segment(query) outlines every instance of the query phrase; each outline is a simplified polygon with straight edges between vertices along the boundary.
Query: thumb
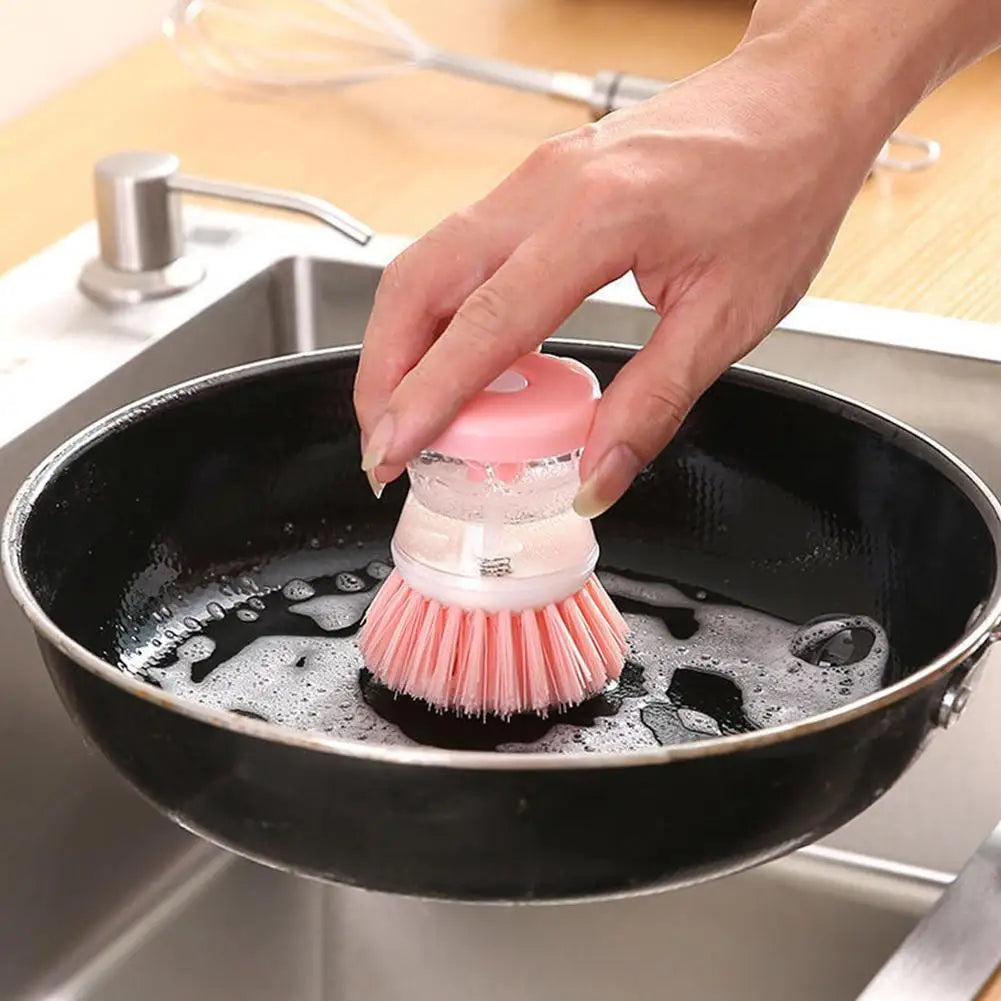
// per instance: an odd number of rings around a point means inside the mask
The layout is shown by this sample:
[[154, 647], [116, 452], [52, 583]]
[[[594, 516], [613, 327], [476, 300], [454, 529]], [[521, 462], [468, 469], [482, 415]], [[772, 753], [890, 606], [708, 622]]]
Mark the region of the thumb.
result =
[[619, 500], [643, 468], [656, 457], [674, 436], [696, 401], [727, 367], [745, 353], [746, 339], [733, 329], [734, 316], [728, 305], [683, 300], [662, 319], [648, 344], [622, 368], [602, 397], [581, 463], [581, 486], [573, 506], [579, 515], [595, 519]]

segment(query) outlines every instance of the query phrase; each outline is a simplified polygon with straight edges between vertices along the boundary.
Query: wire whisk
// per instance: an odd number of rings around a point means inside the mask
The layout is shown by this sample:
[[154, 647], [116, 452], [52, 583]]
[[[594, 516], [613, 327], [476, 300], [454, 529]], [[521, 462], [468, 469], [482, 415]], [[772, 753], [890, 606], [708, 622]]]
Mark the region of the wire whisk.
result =
[[[588, 106], [595, 118], [642, 101], [670, 87], [670, 82], [608, 70], [591, 75], [532, 67], [446, 51], [421, 38], [407, 23], [373, 0], [181, 0], [162, 27], [189, 66], [205, 81], [223, 89], [266, 94], [313, 88], [340, 88], [425, 69], [434, 70], [519, 90], [561, 98]], [[933, 165], [940, 157], [940, 146], [934, 140], [898, 133], [885, 145], [875, 166], [909, 173]], [[891, 145], [907, 147], [918, 155], [893, 156]]]

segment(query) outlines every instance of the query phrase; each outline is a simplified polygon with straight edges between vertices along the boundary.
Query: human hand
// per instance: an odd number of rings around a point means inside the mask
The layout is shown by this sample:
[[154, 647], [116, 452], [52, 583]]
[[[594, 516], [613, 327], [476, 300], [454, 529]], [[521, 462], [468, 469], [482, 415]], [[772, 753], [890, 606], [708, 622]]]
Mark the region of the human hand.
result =
[[649, 343], [623, 367], [603, 396], [581, 463], [582, 486], [575, 507], [588, 518], [607, 510], [672, 437], [696, 400], [727, 367], [754, 347], [805, 293], [882, 144], [897, 122], [870, 112], [818, 78], [815, 65], [767, 36], [647, 102], [546, 142], [482, 201], [449, 217], [391, 263], [380, 284], [364, 341], [354, 397], [363, 435], [363, 464], [377, 492], [446, 427], [462, 404], [519, 357], [539, 346], [589, 294], [629, 271], [661, 319]]

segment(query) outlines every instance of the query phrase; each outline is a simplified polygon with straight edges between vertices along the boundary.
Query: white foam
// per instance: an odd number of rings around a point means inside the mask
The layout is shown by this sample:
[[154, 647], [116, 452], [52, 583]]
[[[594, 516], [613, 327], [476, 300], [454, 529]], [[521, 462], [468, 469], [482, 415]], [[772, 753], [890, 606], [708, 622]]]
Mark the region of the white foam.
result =
[[372, 599], [371, 592], [361, 592], [336, 595], [322, 595], [290, 606], [289, 611], [309, 617], [322, 629], [329, 631], [336, 631], [347, 628], [359, 622]]
[[202, 635], [195, 635], [183, 642], [177, 649], [176, 654], [179, 661], [184, 661], [190, 664], [206, 659], [215, 651], [216, 645], [215, 641], [209, 637]]
[[[663, 623], [646, 616], [624, 615], [632, 629], [631, 644], [635, 661], [643, 666], [658, 695], [667, 693], [661, 686], [680, 667], [690, 667], [728, 677], [741, 688], [746, 716], [758, 726], [773, 726], [827, 712], [879, 689], [888, 656], [888, 640], [879, 625], [867, 617], [850, 615], [804, 629], [786, 621], [746, 608], [691, 600], [669, 585], [635, 581], [609, 574], [601, 577], [613, 599], [618, 595], [661, 607], [683, 607], [693, 609], [699, 629], [689, 640], [675, 641]], [[802, 651], [808, 643], [830, 635], [846, 625], [865, 627], [876, 637], [867, 657], [847, 667], [823, 667], [805, 663], [792, 653], [794, 638], [800, 640], [796, 648]]]
[[258, 638], [199, 682], [193, 682], [184, 660], [165, 667], [151, 667], [148, 672], [167, 692], [221, 710], [248, 712], [261, 716], [272, 722], [302, 729], [315, 729], [363, 740], [374, 739], [389, 743], [412, 743], [392, 725], [384, 721], [365, 704], [360, 697], [357, 674], [360, 664], [356, 650], [340, 639], [263, 636]]
[[[874, 621], [856, 616], [802, 628], [756, 611], [689, 598], [670, 585], [635, 581], [610, 574], [601, 574], [609, 593], [655, 606], [690, 609], [699, 627], [689, 639], [676, 639], [657, 614], [626, 614], [632, 630], [630, 660], [642, 670], [646, 694], [634, 695], [625, 686], [611, 697], [623, 699], [616, 715], [596, 717], [590, 727], [559, 723], [533, 744], [506, 743], [500, 749], [514, 753], [531, 750], [609, 753], [701, 739], [721, 732], [720, 722], [696, 709], [674, 707], [667, 696], [671, 681], [678, 668], [693, 668], [731, 679], [741, 691], [745, 716], [760, 728], [801, 719], [844, 705], [878, 689], [889, 651], [886, 636]], [[192, 666], [212, 655], [216, 644], [202, 632], [187, 637], [165, 661], [161, 648], [147, 648], [147, 672], [166, 692], [219, 709], [254, 714], [287, 726], [330, 733], [342, 738], [401, 745], [414, 744], [394, 725], [382, 719], [363, 700], [358, 677], [363, 664], [353, 636], [290, 637], [258, 635], [262, 626], [229, 605], [225, 612], [235, 628], [246, 629], [247, 645], [198, 683], [191, 680]], [[342, 593], [317, 596], [312, 585], [297, 577], [282, 588], [291, 612], [310, 618], [327, 633], [358, 624], [374, 594], [359, 576], [343, 570], [334, 577]], [[805, 641], [824, 640], [846, 624], [866, 627], [876, 639], [864, 660], [846, 667], [826, 667], [805, 663], [790, 651]], [[207, 623], [221, 610], [217, 593], [206, 593], [200, 603]], [[371, 578], [384, 579], [390, 566], [378, 560], [365, 568]], [[252, 598], [238, 607], [264, 609], [260, 598]]]

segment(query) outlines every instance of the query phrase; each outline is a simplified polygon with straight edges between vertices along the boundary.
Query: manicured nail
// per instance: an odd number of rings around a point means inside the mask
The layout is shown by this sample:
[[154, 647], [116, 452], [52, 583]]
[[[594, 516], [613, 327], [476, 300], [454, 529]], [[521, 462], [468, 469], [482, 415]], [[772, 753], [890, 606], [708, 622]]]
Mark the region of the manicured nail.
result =
[[643, 464], [628, 445], [620, 444], [610, 449], [603, 457], [578, 491], [573, 506], [577, 514], [585, 518], [594, 519], [609, 509], [623, 494], [643, 467]]
[[365, 471], [370, 488], [378, 501], [381, 497], [385, 488], [385, 484], [380, 481], [373, 470]]
[[362, 459], [361, 468], [367, 473], [376, 468], [383, 463], [392, 444], [394, 425], [392, 414], [386, 413], [379, 421], [366, 444]]

